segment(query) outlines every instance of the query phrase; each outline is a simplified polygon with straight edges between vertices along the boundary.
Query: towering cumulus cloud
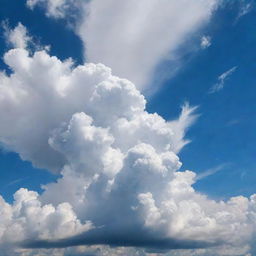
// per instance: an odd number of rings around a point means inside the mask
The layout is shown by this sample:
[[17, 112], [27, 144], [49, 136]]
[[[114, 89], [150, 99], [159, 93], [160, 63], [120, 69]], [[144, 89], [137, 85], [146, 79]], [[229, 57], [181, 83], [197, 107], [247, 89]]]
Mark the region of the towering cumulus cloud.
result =
[[[41, 195], [23, 188], [15, 193], [13, 205], [0, 199], [0, 247], [4, 250], [14, 246], [39, 248], [62, 247], [77, 245], [105, 245], [143, 248], [149, 251], [219, 247], [240, 248], [231, 255], [240, 255], [249, 250], [251, 242], [255, 234], [256, 214], [256, 195], [249, 199], [241, 196], [232, 198], [226, 202], [212, 200], [194, 190], [193, 186], [197, 175], [191, 171], [179, 172], [181, 163], [176, 153], [187, 143], [184, 139], [185, 131], [195, 118], [194, 110], [185, 105], [180, 119], [169, 123], [156, 113], [148, 113], [145, 109], [146, 100], [130, 81], [111, 75], [111, 69], [101, 64], [89, 64], [74, 66], [71, 60], [61, 61], [56, 57], [52, 57], [45, 51], [38, 51], [31, 53], [25, 48], [13, 48], [4, 55], [4, 60], [11, 70], [11, 74], [0, 73], [0, 142], [9, 150], [19, 153], [22, 159], [31, 161], [34, 166], [46, 168], [53, 172], [58, 173], [62, 176], [54, 183], [44, 185], [44, 191]], [[106, 256], [108, 248], [101, 253]], [[100, 255], [100, 251], [95, 250], [95, 255]]]

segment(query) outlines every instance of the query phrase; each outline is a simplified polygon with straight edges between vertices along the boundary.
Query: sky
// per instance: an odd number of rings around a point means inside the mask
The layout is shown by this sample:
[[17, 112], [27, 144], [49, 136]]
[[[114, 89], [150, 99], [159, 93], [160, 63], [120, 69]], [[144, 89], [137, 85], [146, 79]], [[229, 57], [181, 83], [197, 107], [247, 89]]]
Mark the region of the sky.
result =
[[250, 0], [225, 1], [217, 0], [143, 0], [139, 1], [97, 0], [0, 0], [0, 56], [0, 196], [0, 256], [79, 256], [83, 255], [104, 256], [133, 255], [152, 256], [221, 255], [256, 256], [255, 240], [256, 234], [256, 194], [255, 133], [256, 91], [254, 80], [256, 53], [254, 49], [256, 41], [255, 2]]

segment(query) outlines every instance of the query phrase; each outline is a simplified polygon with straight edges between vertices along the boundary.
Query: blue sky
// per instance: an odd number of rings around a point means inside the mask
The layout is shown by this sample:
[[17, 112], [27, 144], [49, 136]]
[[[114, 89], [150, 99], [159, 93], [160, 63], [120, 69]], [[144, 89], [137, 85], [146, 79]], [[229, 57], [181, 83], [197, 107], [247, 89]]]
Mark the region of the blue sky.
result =
[[[221, 5], [214, 11], [209, 20], [203, 20], [205, 24], [186, 36], [183, 43], [175, 50], [175, 56], [179, 56], [177, 62], [172, 59], [162, 60], [146, 80], [153, 90], [149, 93], [144, 89], [147, 101], [146, 110], [150, 113], [157, 113], [166, 120], [172, 120], [178, 118], [183, 104], [187, 102], [192, 106], [198, 106], [196, 112], [199, 116], [195, 123], [187, 130], [186, 138], [192, 141], [183, 148], [179, 154], [182, 164], [181, 171], [190, 170], [202, 177], [192, 186], [198, 191], [216, 200], [222, 199], [227, 200], [231, 197], [239, 195], [247, 197], [256, 192], [256, 164], [255, 160], [256, 148], [255, 144], [256, 138], [256, 118], [256, 90], [255, 83], [256, 53], [255, 49], [256, 39], [256, 9], [254, 1], [229, 1]], [[83, 57], [86, 50], [83, 46], [88, 38], [84, 39], [66, 19], [60, 19], [46, 16], [44, 7], [37, 6], [32, 10], [27, 7], [24, 1], [0, 0], [3, 7], [0, 11], [0, 21], [13, 29], [20, 21], [27, 28], [36, 45], [51, 45], [49, 53], [63, 61], [71, 57], [77, 65], [87, 61], [87, 57]], [[29, 161], [23, 161], [17, 153], [10, 151], [3, 145], [0, 154], [0, 193], [8, 203], [13, 202], [13, 194], [21, 188], [25, 188], [42, 193], [42, 185], [55, 181], [60, 178], [61, 174], [54, 174], [47, 170], [34, 167]], [[6, 40], [3, 24], [0, 30], [0, 55], [3, 56], [10, 48]], [[0, 64], [0, 69], [12, 73], [1, 57]], [[203, 35], [209, 39], [209, 44], [205, 48], [200, 45]], [[250, 5], [247, 12], [239, 16], [246, 4]], [[88, 49], [89, 61], [93, 60], [93, 53]], [[212, 89], [217, 86], [221, 84], [219, 90]]]

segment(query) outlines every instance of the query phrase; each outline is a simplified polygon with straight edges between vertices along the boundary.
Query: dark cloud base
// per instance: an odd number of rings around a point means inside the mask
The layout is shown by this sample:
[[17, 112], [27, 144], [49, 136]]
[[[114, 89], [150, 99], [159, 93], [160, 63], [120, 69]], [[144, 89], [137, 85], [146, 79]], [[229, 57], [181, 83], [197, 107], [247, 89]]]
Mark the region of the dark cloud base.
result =
[[142, 237], [143, 232], [139, 230], [135, 231], [127, 232], [127, 229], [125, 234], [119, 233], [114, 232], [103, 229], [97, 230], [99, 229], [95, 229], [80, 235], [69, 238], [59, 240], [51, 241], [47, 240], [25, 241], [20, 244], [18, 244], [24, 248], [63, 248], [72, 246], [89, 245], [107, 245], [113, 247], [134, 247], [143, 248], [151, 252], [164, 252], [168, 250], [175, 249], [199, 249], [212, 247], [217, 246], [221, 244], [221, 242], [212, 243], [201, 241], [184, 240], [165, 238], [160, 237], [157, 240], [152, 234], [146, 234]]

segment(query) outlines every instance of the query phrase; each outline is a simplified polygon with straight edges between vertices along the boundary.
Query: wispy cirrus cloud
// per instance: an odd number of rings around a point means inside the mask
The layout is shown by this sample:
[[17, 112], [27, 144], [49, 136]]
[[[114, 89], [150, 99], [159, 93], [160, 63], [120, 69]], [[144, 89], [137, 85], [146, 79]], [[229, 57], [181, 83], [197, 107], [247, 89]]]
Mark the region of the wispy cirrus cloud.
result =
[[16, 179], [8, 183], [5, 187], [8, 187], [22, 182], [28, 179], [30, 177], [26, 177], [24, 178]]
[[254, 7], [254, 2], [250, 0], [249, 1], [247, 0], [241, 0], [240, 5], [239, 11], [237, 17], [235, 21], [237, 22], [238, 20], [252, 11]]
[[215, 93], [223, 89], [225, 85], [225, 83], [230, 77], [237, 69], [239, 67], [235, 66], [233, 67], [220, 75], [218, 78], [218, 82], [214, 85], [212, 87], [209, 91], [209, 93]]
[[215, 167], [209, 169], [205, 171], [201, 172], [198, 174], [197, 175], [196, 180], [201, 180], [209, 176], [216, 174], [216, 173], [221, 171], [228, 167], [229, 166], [231, 165], [228, 163], [223, 163], [225, 164], [221, 164]]

